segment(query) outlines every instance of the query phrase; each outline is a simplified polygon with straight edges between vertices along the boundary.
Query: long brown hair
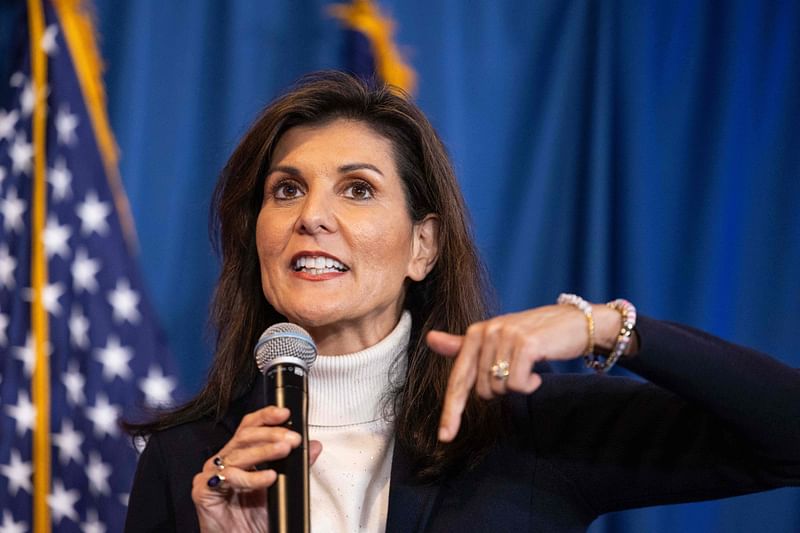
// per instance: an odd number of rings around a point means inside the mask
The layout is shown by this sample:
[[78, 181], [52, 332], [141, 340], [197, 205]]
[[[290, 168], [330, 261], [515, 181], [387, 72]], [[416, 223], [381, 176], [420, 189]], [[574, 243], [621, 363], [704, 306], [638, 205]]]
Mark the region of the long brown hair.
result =
[[255, 235], [256, 220], [262, 203], [263, 182], [277, 142], [288, 129], [301, 125], [318, 125], [340, 118], [361, 121], [392, 142], [397, 167], [405, 188], [409, 213], [414, 221], [420, 221], [430, 213], [439, 217], [439, 253], [436, 265], [423, 281], [409, 284], [404, 307], [412, 313], [412, 329], [409, 347], [407, 379], [394, 396], [393, 407], [397, 441], [410, 453], [422, 478], [433, 479], [456, 464], [470, 464], [479, 459], [497, 435], [499, 404], [481, 401], [473, 394], [467, 404], [458, 438], [450, 445], [437, 441], [438, 423], [452, 361], [433, 353], [424, 342], [424, 336], [431, 328], [463, 334], [468, 326], [487, 317], [486, 277], [469, 230], [463, 199], [444, 145], [423, 113], [401, 91], [380, 83], [368, 82], [342, 72], [323, 72], [305, 77], [290, 91], [270, 104], [258, 117], [235, 150], [223, 170], [214, 194], [211, 219], [213, 241], [222, 261], [219, 281], [213, 298], [211, 321], [217, 332], [216, 352], [206, 385], [193, 400], [147, 424], [128, 425], [135, 434], [143, 434], [204, 417], [221, 418], [232, 401], [247, 393], [258, 373], [251, 351], [263, 329], [285, 319], [263, 298]]

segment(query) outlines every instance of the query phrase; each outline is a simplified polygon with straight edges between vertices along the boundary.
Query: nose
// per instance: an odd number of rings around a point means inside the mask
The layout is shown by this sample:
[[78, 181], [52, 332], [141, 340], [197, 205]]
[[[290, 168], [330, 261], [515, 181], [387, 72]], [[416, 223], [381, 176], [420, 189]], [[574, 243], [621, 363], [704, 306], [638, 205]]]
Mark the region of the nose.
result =
[[307, 234], [328, 233], [336, 231], [336, 221], [332, 209], [333, 207], [331, 199], [321, 190], [312, 188], [305, 196], [302, 205], [300, 214], [296, 222], [296, 230], [300, 233]]

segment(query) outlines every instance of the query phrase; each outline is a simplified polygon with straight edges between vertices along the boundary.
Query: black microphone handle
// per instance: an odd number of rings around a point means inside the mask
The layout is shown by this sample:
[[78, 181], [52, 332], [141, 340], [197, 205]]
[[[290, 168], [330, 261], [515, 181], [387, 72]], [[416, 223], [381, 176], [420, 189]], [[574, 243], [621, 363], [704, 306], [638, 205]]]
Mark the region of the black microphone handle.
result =
[[302, 438], [302, 444], [291, 451], [286, 458], [259, 466], [274, 469], [277, 474], [277, 480], [267, 490], [267, 504], [269, 533], [310, 533], [308, 442], [307, 421], [308, 405], [307, 382], [307, 371], [300, 366], [286, 363], [277, 363], [263, 374], [264, 383], [265, 405], [274, 405], [288, 408], [291, 416], [283, 426], [300, 434]]

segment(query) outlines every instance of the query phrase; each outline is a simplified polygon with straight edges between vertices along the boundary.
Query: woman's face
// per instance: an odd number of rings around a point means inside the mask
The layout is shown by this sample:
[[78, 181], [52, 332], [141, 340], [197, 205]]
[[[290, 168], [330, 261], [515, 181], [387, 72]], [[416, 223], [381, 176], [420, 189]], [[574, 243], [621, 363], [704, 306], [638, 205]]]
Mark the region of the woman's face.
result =
[[267, 299], [279, 313], [310, 331], [322, 354], [350, 353], [375, 344], [392, 330], [402, 310], [405, 279], [422, 280], [435, 262], [437, 220], [432, 216], [415, 225], [408, 212], [403, 185], [397, 171], [391, 142], [362, 122], [340, 119], [320, 126], [298, 126], [287, 131], [278, 142], [265, 181], [264, 196], [257, 222], [256, 235], [263, 291]]

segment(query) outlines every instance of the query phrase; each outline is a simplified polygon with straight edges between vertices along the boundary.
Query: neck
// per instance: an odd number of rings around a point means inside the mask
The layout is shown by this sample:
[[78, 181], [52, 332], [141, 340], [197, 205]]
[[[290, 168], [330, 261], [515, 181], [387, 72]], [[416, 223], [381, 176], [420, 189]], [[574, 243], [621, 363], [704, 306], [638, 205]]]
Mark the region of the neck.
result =
[[342, 354], [352, 354], [368, 348], [378, 343], [392, 332], [397, 325], [403, 311], [401, 306], [397, 304], [387, 308], [377, 310], [364, 317], [351, 320], [342, 320], [335, 323], [317, 327], [300, 323], [309, 333], [315, 342], [319, 354], [329, 355]]

